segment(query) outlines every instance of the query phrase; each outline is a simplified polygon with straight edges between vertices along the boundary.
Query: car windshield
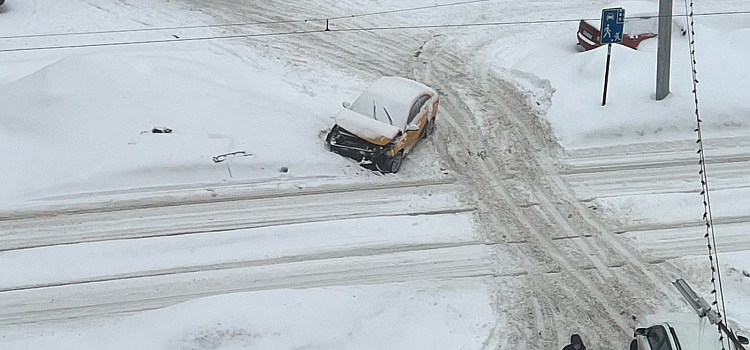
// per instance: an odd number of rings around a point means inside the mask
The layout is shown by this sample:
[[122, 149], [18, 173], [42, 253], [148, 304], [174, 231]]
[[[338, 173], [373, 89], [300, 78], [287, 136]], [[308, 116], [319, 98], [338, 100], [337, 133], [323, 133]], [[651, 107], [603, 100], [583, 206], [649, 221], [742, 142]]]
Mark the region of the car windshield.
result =
[[670, 343], [666, 329], [662, 325], [657, 325], [648, 328], [646, 334], [651, 350], [673, 350]]

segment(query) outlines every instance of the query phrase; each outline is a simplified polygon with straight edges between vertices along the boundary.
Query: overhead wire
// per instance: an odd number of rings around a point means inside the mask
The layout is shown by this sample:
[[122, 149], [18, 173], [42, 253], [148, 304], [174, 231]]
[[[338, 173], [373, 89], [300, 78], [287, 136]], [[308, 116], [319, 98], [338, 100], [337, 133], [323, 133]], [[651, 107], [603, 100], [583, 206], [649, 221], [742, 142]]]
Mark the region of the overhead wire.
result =
[[[82, 44], [39, 46], [0, 49], [0, 53], [5, 52], [15, 52], [66, 49], [134, 45], [199, 41], [280, 36], [299, 35], [328, 32], [368, 32], [392, 30], [409, 30], [474, 27], [493, 26], [546, 24], [576, 22], [583, 20], [597, 20], [599, 19], [583, 19], [577, 18], [573, 19], [520, 20], [512, 21], [447, 24], [392, 26], [352, 28], [331, 28], [327, 26], [323, 29], [280, 32], [241, 34], [195, 37], [182, 38], [177, 36], [167, 39], [141, 40]], [[428, 8], [450, 6], [494, 0], [473, 0], [458, 3], [454, 3], [415, 8], [374, 12], [355, 15], [332, 17], [330, 18], [339, 19], [350, 18], [354, 16], [364, 16]], [[722, 12], [712, 12], [693, 14], [693, 16], [714, 16], [727, 15], [750, 14], [750, 11], [726, 11]], [[322, 21], [322, 19], [314, 20], [296, 20], [269, 22], [254, 22], [257, 23], [289, 23], [305, 21]], [[637, 16], [632, 18], [660, 18], [656, 16]], [[688, 15], [674, 15], [671, 17], [680, 17]], [[205, 27], [220, 26], [218, 25], [207, 25]]]
[[111, 34], [176, 30], [233, 27], [295, 23], [306, 22], [320, 22], [328, 20], [336, 20], [405, 12], [415, 11], [436, 8], [448, 7], [487, 2], [497, 0], [468, 0], [466, 1], [438, 4], [396, 9], [337, 16], [301, 19], [291, 19], [272, 21], [264, 21], [242, 22], [218, 24], [196, 25], [163, 27], [143, 28], [118, 29], [95, 31], [84, 31], [61, 33], [50, 33], [28, 34], [0, 36], [0, 39], [8, 39], [31, 38], [45, 37], [68, 36]]

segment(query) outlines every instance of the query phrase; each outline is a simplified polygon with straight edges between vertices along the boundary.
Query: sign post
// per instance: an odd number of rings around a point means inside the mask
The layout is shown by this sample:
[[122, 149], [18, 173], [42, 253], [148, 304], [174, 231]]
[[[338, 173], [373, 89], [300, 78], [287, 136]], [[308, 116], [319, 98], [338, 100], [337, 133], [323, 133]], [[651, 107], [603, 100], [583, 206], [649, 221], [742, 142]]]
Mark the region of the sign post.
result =
[[608, 44], [608, 48], [606, 66], [602, 106], [606, 105], [607, 92], [611, 54], [612, 43], [621, 43], [623, 38], [625, 11], [623, 8], [610, 8], [602, 10], [602, 17], [600, 31], [600, 43], [604, 44]]

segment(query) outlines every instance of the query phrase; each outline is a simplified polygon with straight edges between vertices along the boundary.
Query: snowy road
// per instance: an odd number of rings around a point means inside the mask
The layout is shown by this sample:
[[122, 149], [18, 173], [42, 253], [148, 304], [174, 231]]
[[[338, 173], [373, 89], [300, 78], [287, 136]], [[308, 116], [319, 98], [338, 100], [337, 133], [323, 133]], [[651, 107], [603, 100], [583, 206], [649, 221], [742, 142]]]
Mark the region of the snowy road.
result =
[[[572, 185], [581, 201], [591, 204], [591, 200], [595, 198], [604, 203], [631, 203], [632, 213], [608, 213], [615, 232], [631, 236], [644, 248], [644, 257], [651, 261], [704, 254], [707, 249], [701, 232], [702, 214], [699, 196], [700, 186], [694, 141], [669, 142], [636, 144], [625, 146], [571, 150], [563, 161], [563, 178]], [[750, 248], [744, 232], [750, 223], [750, 216], [742, 209], [748, 195], [747, 176], [749, 170], [750, 148], [746, 137], [714, 138], [706, 142], [707, 163], [713, 197], [718, 203], [714, 208], [714, 217], [722, 233], [717, 239], [724, 252], [744, 251]], [[646, 203], [657, 201], [660, 196], [669, 196], [679, 203], [685, 203], [680, 207], [654, 208]], [[684, 215], [661, 215], [670, 210]], [[685, 231], [696, 233], [691, 235], [686, 238]], [[639, 201], [646, 197], [651, 201]]]
[[[58, 206], [59, 215], [27, 210], [24, 214], [17, 212], [1, 221], [4, 252], [2, 262], [11, 272], [15, 263], [20, 267], [30, 254], [37, 254], [50, 264], [26, 269], [20, 278], [8, 273], [0, 279], [2, 299], [2, 324], [27, 323], [153, 309], [204, 296], [241, 291], [399, 282], [404, 281], [523, 274], [519, 268], [494, 271], [488, 257], [499, 248], [466, 234], [452, 232], [456, 225], [438, 226], [449, 217], [459, 214], [471, 226], [474, 207], [456, 205], [455, 195], [462, 190], [451, 177], [436, 181], [407, 181], [362, 185], [325, 186], [265, 193], [258, 189], [242, 198], [233, 190], [233, 196], [204, 199], [190, 196], [188, 190], [168, 206], [154, 205], [164, 199], [143, 197], [133, 202], [133, 193], [123, 195], [132, 200], [104, 201], [119, 204], [96, 207], [94, 203], [65, 210]], [[105, 266], [100, 272], [87, 261], [76, 261], [76, 249], [85, 249], [85, 245], [95, 245], [102, 255], [129, 256], [132, 261], [120, 270], [114, 266]], [[238, 250], [233, 256], [219, 255], [205, 247], [231, 240]], [[435, 233], [414, 238], [397, 232], [411, 232], [402, 228], [387, 234], [383, 229], [394, 231], [394, 227], [409, 226]], [[190, 240], [196, 241], [186, 254], [193, 256], [188, 264], [180, 260], [180, 248]], [[173, 255], [162, 256], [163, 264], [153, 264], [150, 254], [163, 254], [170, 249]], [[124, 238], [131, 240], [127, 248], [108, 248], [108, 241], [120, 240], [111, 247], [122, 247]], [[368, 226], [352, 232], [351, 224]], [[448, 241], [436, 233], [447, 230]], [[390, 244], [383, 244], [384, 237], [391, 237]], [[175, 197], [180, 191], [172, 189], [170, 195]], [[265, 184], [278, 189], [281, 184]]]
[[[549, 127], [538, 118], [523, 95], [488, 69], [483, 52], [497, 37], [486, 35], [471, 36], [478, 31], [454, 35], [423, 32], [386, 31], [349, 33], [281, 38], [262, 44], [269, 57], [296, 57], [290, 61], [305, 62], [305, 57], [322, 57], [326, 63], [339, 69], [381, 75], [406, 75], [438, 88], [441, 94], [441, 115], [434, 143], [442, 160], [460, 175], [459, 181], [473, 190], [465, 201], [476, 204], [484, 240], [505, 248], [506, 256], [493, 255], [492, 263], [500, 271], [507, 260], [520, 262], [527, 275], [495, 277], [496, 309], [502, 334], [495, 334], [490, 347], [556, 348], [572, 331], [583, 331], [587, 339], [602, 348], [619, 348], [628, 341], [634, 323], [631, 316], [645, 314], [667, 307], [678, 307], [679, 303], [668, 282], [680, 273], [674, 266], [660, 259], [665, 254], [645, 255], [615, 234], [619, 230], [601, 223], [598, 215], [576, 196], [576, 183], [569, 173], [576, 158], [566, 156], [555, 142]], [[331, 15], [305, 2], [282, 6], [271, 3], [250, 6], [238, 1], [222, 1], [206, 12], [221, 19], [248, 19], [268, 21], [278, 18], [289, 18], [301, 13], [314, 17]], [[364, 17], [353, 20], [360, 27], [384, 25], [376, 19]], [[275, 29], [302, 30], [309, 28], [309, 24], [285, 24]], [[674, 154], [667, 153], [655, 161], [664, 164], [664, 158], [674, 160]], [[524, 3], [525, 10], [541, 10], [536, 4]], [[604, 151], [592, 150], [606, 159], [613, 158]], [[693, 162], [685, 153], [683, 165]], [[516, 9], [510, 13], [519, 15], [525, 12]], [[333, 27], [350, 25], [333, 22]], [[362, 9], [350, 9], [350, 13], [359, 13]], [[730, 154], [730, 161], [742, 160]]]
[[[410, 181], [350, 186], [325, 186], [309, 189], [277, 190], [255, 190], [243, 197], [238, 191], [226, 196], [213, 197], [208, 191], [203, 190], [199, 196], [186, 191], [187, 195], [177, 195], [182, 199], [173, 199], [166, 207], [164, 198], [141, 198], [136, 200], [130, 195], [116, 201], [111, 197], [106, 198], [106, 204], [94, 202], [85, 207], [78, 204], [70, 206], [45, 206], [43, 211], [28, 209], [22, 212], [15, 211], [5, 214], [5, 220], [0, 220], [0, 229], [5, 233], [1, 239], [3, 250], [9, 250], [96, 241], [182, 235], [204, 232], [214, 232], [312, 222], [399, 215], [432, 215], [473, 211], [471, 206], [454, 207], [451, 200], [457, 189], [451, 178], [442, 180], [414, 182]], [[29, 233], [35, 237], [33, 241], [28, 240]], [[53, 215], [49, 214], [50, 209], [56, 210]], [[169, 194], [174, 198], [176, 190]]]
[[[476, 29], [404, 31], [340, 32], [234, 40], [211, 45], [212, 49], [242, 58], [244, 50], [253, 50], [293, 71], [309, 73], [310, 80], [299, 84], [316, 84], [323, 66], [367, 80], [383, 75], [405, 75], [437, 88], [441, 96], [437, 133], [410, 157], [399, 175], [361, 183], [342, 176], [308, 179], [303, 186], [293, 180], [161, 188], [52, 197], [0, 212], [0, 263], [19, 267], [31, 253], [46, 258], [47, 267], [29, 268], [23, 278], [10, 274], [0, 277], [0, 326], [119, 314], [154, 309], [205, 296], [245, 291], [454, 279], [481, 281], [491, 290], [497, 323], [483, 349], [510, 348], [555, 349], [577, 331], [599, 349], [619, 349], [629, 342], [636, 316], [682, 306], [669, 283], [682, 272], [667, 259], [704, 252], [704, 241], [675, 234], [699, 221], [665, 223], [638, 212], [622, 219], [595, 204], [637, 200], [640, 195], [685, 195], [695, 200], [697, 163], [692, 141], [564, 150], [518, 87], [489, 67], [486, 52], [498, 38], [533, 37], [532, 28], [499, 29], [489, 34]], [[364, 12], [372, 6], [368, 1], [333, 2], [323, 10], [319, 1], [268, 1], [216, 0], [208, 8], [193, 0], [178, 0], [184, 8], [203, 12], [221, 23], [331, 17]], [[710, 161], [718, 192], [745, 194], [750, 147], [747, 139], [715, 140]], [[528, 14], [574, 16], [584, 0], [553, 4], [533, 1], [522, 5], [491, 2], [467, 8], [463, 18], [487, 19], [487, 8], [521, 18]], [[742, 234], [750, 217], [727, 209], [722, 215], [730, 233], [722, 239], [738, 250], [750, 249]], [[319, 29], [321, 23], [294, 22], [258, 27], [226, 27], [215, 30], [226, 34]], [[402, 24], [398, 17], [354, 16], [331, 22], [333, 29]], [[77, 257], [77, 249], [88, 249], [129, 259], [123, 266], [100, 269]], [[220, 256], [211, 251], [211, 242], [219, 241], [239, 247], [232, 254]], [[160, 263], [137, 264], [155, 254], [164, 254]], [[450, 20], [452, 10], [445, 10], [436, 18]], [[443, 175], [432, 163], [433, 159], [446, 169]], [[368, 227], [350, 227], [365, 222]]]

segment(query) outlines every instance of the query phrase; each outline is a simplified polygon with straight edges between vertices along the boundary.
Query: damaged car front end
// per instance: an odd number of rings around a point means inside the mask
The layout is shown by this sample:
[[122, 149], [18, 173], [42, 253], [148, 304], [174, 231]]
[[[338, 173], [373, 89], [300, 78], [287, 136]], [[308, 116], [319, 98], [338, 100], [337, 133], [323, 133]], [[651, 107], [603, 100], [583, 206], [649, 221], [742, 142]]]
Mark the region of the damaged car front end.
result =
[[389, 171], [391, 167], [391, 161], [394, 157], [396, 152], [394, 148], [396, 144], [395, 140], [389, 140], [383, 145], [377, 144], [387, 140], [371, 140], [380, 142], [376, 143], [363, 139], [348, 131], [339, 125], [335, 125], [327, 136], [326, 141], [331, 151], [346, 157], [354, 159], [362, 166], [374, 170], [380, 170]]

